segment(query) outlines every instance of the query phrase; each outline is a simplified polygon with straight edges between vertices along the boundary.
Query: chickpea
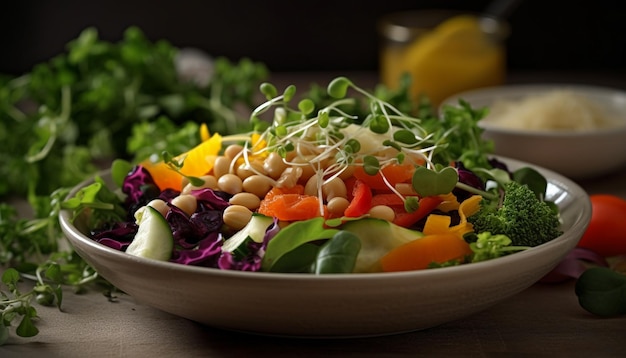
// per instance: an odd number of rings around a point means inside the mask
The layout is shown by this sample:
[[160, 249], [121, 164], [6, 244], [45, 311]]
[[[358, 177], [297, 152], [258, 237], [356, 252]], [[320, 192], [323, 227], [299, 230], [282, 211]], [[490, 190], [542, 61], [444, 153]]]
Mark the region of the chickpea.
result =
[[217, 179], [212, 175], [204, 175], [206, 176], [202, 176], [198, 178], [204, 181], [204, 182], [205, 183], [200, 186], [196, 186], [190, 183], [183, 187], [181, 194], [188, 194], [193, 190], [208, 188], [212, 189], [216, 189], [217, 187]]
[[318, 184], [319, 180], [318, 179], [318, 175], [312, 175], [307, 181], [304, 188], [304, 194], [308, 195], [317, 196], [318, 194]]
[[181, 188], [187, 187], [186, 186], [190, 183], [188, 178], [185, 176], [183, 176], [181, 180]]
[[285, 169], [285, 170], [277, 181], [277, 186], [280, 187], [290, 188], [295, 186], [298, 182], [301, 177], [302, 173], [302, 169], [299, 167], [289, 167]]
[[171, 200], [171, 204], [179, 208], [188, 215], [192, 215], [196, 211], [197, 207], [197, 201], [194, 195], [187, 194], [183, 194], [176, 197]]
[[349, 205], [350, 203], [346, 198], [342, 197], [335, 197], [328, 201], [327, 206], [328, 211], [333, 215], [342, 216]]
[[252, 213], [249, 209], [244, 206], [238, 205], [230, 205], [224, 210], [223, 214], [223, 218], [224, 224], [232, 228], [232, 229], [239, 230], [246, 226], [252, 217]]
[[293, 163], [292, 168], [299, 168], [301, 172], [300, 180], [306, 181], [314, 175], [316, 171], [312, 164], [311, 165], [310, 160], [314, 158], [313, 154], [308, 156], [298, 156], [294, 157], [292, 161]]
[[233, 195], [242, 192], [243, 189], [242, 184], [242, 179], [238, 176], [234, 174], [228, 174], [221, 176], [217, 181], [217, 185], [218, 189], [225, 192]]
[[229, 201], [230, 204], [235, 205], [240, 205], [252, 210], [259, 208], [261, 199], [256, 195], [252, 193], [245, 192], [241, 192], [234, 195]]
[[243, 146], [236, 144], [232, 144], [228, 146], [227, 146], [224, 151], [224, 156], [229, 159], [231, 160], [238, 156], [242, 151], [243, 150]]
[[219, 178], [224, 175], [229, 173], [230, 171], [231, 159], [228, 158], [224, 156], [218, 156], [215, 160], [213, 170], [213, 175], [217, 178]]
[[166, 202], [160, 199], [155, 199], [150, 201], [147, 205], [152, 207], [158, 211], [164, 218], [169, 210], [169, 207]]
[[256, 195], [257, 197], [262, 198], [267, 194], [272, 187], [271, 181], [267, 177], [260, 175], [255, 174], [248, 177], [244, 179], [242, 185], [245, 192], [251, 193]]
[[271, 152], [265, 160], [263, 164], [263, 169], [268, 175], [274, 179], [278, 179], [283, 172], [287, 168], [287, 164], [283, 160], [283, 159], [279, 154], [275, 152]]
[[296, 156], [296, 151], [292, 150], [293, 151], [288, 151], [285, 155], [285, 161], [292, 161]]
[[381, 219], [392, 222], [395, 218], [395, 213], [393, 209], [388, 206], [384, 205], [377, 205], [373, 207], [372, 207], [369, 212], [370, 217]]
[[324, 184], [322, 187], [323, 196], [324, 196], [326, 200], [331, 200], [332, 198], [339, 197], [347, 198], [347, 189], [345, 184], [343, 180], [337, 177]]
[[250, 165], [253, 169], [250, 168], [247, 163], [243, 163], [237, 167], [236, 172], [237, 176], [239, 176], [242, 180], [252, 175], [258, 174], [259, 173], [266, 174], [263, 168], [263, 162], [260, 162], [255, 160], [250, 163]]
[[[340, 197], [347, 198], [347, 190], [344, 182], [340, 178], [336, 177], [322, 185], [322, 196], [325, 201], [328, 201], [335, 197]], [[305, 186], [305, 194], [317, 196], [318, 194], [318, 176], [314, 174], [307, 182]]]

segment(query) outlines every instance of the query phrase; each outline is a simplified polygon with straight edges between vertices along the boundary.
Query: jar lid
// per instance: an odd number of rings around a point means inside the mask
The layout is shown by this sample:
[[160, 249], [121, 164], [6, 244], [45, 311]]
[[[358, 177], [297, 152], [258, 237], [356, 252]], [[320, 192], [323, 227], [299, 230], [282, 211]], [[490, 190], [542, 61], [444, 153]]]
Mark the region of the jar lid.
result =
[[433, 9], [431, 10], [420, 10], [396, 12], [387, 14], [381, 17], [377, 24], [379, 34], [388, 41], [404, 43], [409, 41], [431, 30], [445, 20], [454, 16], [463, 15], [472, 15], [480, 18], [480, 26], [484, 32], [495, 40], [502, 41], [509, 35], [509, 29], [508, 24], [502, 21], [476, 13], [452, 10], [441, 10]]

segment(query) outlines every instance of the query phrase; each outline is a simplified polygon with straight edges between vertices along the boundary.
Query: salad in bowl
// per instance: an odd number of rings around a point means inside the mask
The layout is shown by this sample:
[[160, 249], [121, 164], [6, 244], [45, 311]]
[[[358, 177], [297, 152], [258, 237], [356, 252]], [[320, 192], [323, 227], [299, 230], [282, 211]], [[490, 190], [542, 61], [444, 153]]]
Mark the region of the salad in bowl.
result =
[[75, 187], [63, 203], [60, 225], [76, 252], [111, 284], [143, 304], [216, 328], [263, 335], [317, 338], [340, 338], [395, 334], [428, 328], [475, 314], [529, 287], [551, 271], [577, 244], [591, 218], [591, 204], [584, 190], [570, 179], [546, 169], [508, 158], [492, 156], [492, 143], [483, 139], [477, 123], [486, 111], [473, 109], [463, 101], [444, 110], [442, 118], [413, 116], [392, 97], [366, 91], [341, 76], [320, 93], [313, 91], [297, 101], [295, 86], [289, 86], [280, 94], [272, 84], [262, 84], [261, 91], [268, 99], [251, 112], [251, 131], [224, 137], [201, 126], [199, 145], [176, 154], [164, 151], [144, 160], [115, 160], [110, 169]]
[[326, 100], [319, 104], [308, 98], [296, 100], [296, 86], [289, 86], [280, 95], [273, 85], [266, 83], [260, 87], [267, 100], [252, 112], [250, 132], [226, 136], [211, 132], [205, 125], [201, 127], [201, 144], [183, 153], [160, 153], [136, 163], [123, 160], [114, 161], [110, 171], [113, 188], [98, 176], [90, 185], [83, 186], [62, 204], [74, 222], [79, 221], [90, 239], [104, 246], [141, 258], [221, 270], [282, 273], [350, 274], [412, 271], [471, 264], [514, 254], [551, 241], [563, 234], [559, 207], [547, 197], [548, 181], [541, 172], [529, 165], [510, 169], [505, 160], [492, 155], [492, 143], [483, 139], [477, 123], [485, 114], [485, 109], [476, 110], [461, 100], [459, 106], [446, 108], [440, 118], [420, 119], [402, 111], [343, 77], [339, 77], [328, 83]]

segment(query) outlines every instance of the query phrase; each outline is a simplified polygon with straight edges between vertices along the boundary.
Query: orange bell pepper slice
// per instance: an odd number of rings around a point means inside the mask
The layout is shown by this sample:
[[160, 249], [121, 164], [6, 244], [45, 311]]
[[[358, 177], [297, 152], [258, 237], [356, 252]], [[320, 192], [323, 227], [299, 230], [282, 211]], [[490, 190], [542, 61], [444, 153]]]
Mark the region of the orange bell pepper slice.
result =
[[452, 233], [438, 234], [428, 235], [409, 242], [395, 248], [381, 258], [380, 262], [383, 272], [408, 271], [426, 269], [433, 263], [443, 264], [450, 261], [457, 260], [462, 264], [467, 256], [471, 255], [472, 251], [468, 243], [457, 235]]

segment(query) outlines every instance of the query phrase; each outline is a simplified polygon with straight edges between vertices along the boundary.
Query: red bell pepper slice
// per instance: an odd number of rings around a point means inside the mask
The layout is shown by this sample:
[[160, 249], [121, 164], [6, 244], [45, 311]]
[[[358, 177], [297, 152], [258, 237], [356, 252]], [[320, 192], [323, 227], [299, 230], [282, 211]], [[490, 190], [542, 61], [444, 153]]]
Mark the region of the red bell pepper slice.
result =
[[383, 205], [393, 207], [399, 206], [400, 207], [404, 207], [404, 198], [396, 193], [385, 193], [381, 194], [374, 194], [372, 198], [372, 207], [379, 205]]
[[443, 200], [440, 196], [427, 196], [429, 197], [424, 197], [419, 200], [419, 208], [413, 212], [410, 213], [405, 211], [403, 212], [397, 213], [393, 223], [403, 227], [409, 227], [413, 225], [425, 217], [437, 207]]
[[368, 213], [372, 206], [372, 192], [368, 185], [362, 181], [357, 179], [354, 183], [354, 188], [352, 192], [353, 197], [349, 205], [346, 209], [344, 213], [345, 217], [359, 217]]

